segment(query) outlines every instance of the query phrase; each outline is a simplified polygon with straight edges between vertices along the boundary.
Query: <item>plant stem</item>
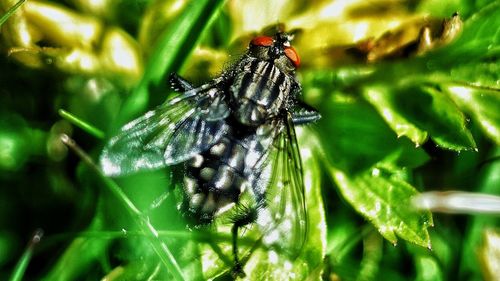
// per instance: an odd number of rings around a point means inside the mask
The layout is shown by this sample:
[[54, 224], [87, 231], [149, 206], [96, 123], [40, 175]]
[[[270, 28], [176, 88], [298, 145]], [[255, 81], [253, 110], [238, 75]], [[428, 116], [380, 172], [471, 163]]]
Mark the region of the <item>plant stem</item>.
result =
[[58, 114], [63, 118], [67, 120], [76, 126], [80, 128], [86, 132], [99, 139], [104, 139], [105, 135], [104, 132], [98, 129], [86, 122], [72, 114], [62, 109], [59, 109]]
[[16, 11], [26, 0], [20, 0], [6, 12], [6, 14], [1, 17], [0, 18], [0, 26], [1, 26], [13, 15]]

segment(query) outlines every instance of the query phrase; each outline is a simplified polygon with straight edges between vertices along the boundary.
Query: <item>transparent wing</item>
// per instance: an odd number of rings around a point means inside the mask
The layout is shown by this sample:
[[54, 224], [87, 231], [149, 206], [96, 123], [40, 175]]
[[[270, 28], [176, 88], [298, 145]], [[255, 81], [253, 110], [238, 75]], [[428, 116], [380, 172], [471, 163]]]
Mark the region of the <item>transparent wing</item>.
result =
[[180, 163], [205, 150], [218, 141], [227, 130], [227, 126], [224, 119], [230, 113], [223, 98], [222, 92], [211, 84], [211, 88], [208, 84], [188, 91], [134, 120], [122, 127], [118, 135], [112, 138], [104, 148], [100, 158], [100, 165], [106, 175], [113, 176], [124, 175], [143, 170], [157, 169], [169, 165]]
[[291, 115], [287, 114], [285, 118], [277, 121], [275, 128], [278, 128], [271, 147], [267, 155], [265, 155], [258, 165], [261, 165], [264, 172], [260, 176], [262, 180], [261, 185], [268, 181], [265, 204], [261, 209], [257, 223], [265, 228], [263, 240], [265, 244], [273, 245], [277, 245], [284, 250], [291, 256], [297, 256], [301, 251], [307, 237], [308, 223], [305, 201], [305, 197], [302, 166], [295, 132]]

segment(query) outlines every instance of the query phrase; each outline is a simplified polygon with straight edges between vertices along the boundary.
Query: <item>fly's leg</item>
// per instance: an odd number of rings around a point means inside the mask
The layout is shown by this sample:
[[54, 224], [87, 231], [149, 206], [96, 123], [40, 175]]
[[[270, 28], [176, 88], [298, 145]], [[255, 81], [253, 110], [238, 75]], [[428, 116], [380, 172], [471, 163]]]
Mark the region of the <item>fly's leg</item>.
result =
[[295, 126], [296, 125], [301, 125], [310, 123], [319, 120], [321, 117], [320, 113], [315, 109], [301, 101], [297, 101], [297, 102], [291, 110], [292, 120]]
[[189, 82], [175, 73], [171, 73], [169, 76], [169, 82], [172, 89], [173, 90], [177, 92], [185, 92], [194, 89], [195, 87]]
[[254, 223], [257, 219], [258, 212], [256, 207], [245, 207], [243, 206], [240, 211], [239, 210], [233, 219], [232, 218], [233, 223], [232, 230], [232, 245], [234, 260], [234, 266], [232, 272], [233, 277], [244, 277], [245, 275], [243, 270], [243, 266], [239, 258], [238, 251], [238, 230], [243, 227], [249, 224]]

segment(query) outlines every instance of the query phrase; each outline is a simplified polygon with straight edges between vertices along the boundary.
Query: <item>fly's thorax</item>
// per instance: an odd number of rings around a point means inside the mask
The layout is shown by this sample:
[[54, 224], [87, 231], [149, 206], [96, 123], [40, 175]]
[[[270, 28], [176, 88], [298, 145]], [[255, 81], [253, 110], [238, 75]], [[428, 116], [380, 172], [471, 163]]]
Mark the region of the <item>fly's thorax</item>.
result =
[[256, 127], [264, 123], [271, 118], [275, 117], [288, 102], [292, 93], [297, 84], [294, 77], [281, 71], [273, 62], [248, 57], [242, 60], [240, 67], [240, 71], [236, 73], [233, 83], [230, 89], [233, 113], [236, 120], [243, 125]]

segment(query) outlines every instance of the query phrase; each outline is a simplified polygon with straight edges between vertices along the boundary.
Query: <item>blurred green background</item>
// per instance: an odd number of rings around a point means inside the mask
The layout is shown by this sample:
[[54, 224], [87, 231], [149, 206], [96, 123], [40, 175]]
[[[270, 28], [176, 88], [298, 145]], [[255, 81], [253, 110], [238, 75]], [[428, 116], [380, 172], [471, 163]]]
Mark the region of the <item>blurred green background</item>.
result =
[[[464, 211], [459, 214], [433, 213], [412, 208], [412, 197], [426, 191], [461, 191], [500, 195], [500, 76], [500, 1], [403, 1], [389, 0], [367, 1], [214, 1], [100, 0], [32, 1], [0, 0], [0, 62], [0, 280], [110, 280], [231, 279], [230, 233], [222, 224], [199, 230], [188, 230], [177, 211], [178, 197], [165, 195], [171, 180], [167, 170], [142, 173], [113, 181], [106, 179], [61, 141], [61, 133], [70, 136], [95, 162], [108, 138], [126, 122], [160, 104], [171, 94], [165, 77], [175, 71], [198, 85], [217, 75], [244, 52], [250, 38], [282, 22], [288, 30], [298, 30], [294, 43], [303, 63], [297, 74], [303, 88], [303, 99], [321, 112], [323, 119], [309, 127], [298, 129], [305, 179], [308, 213], [311, 227], [304, 253], [295, 261], [273, 258], [280, 254], [260, 246], [246, 263], [247, 279], [348, 280], [499, 280], [500, 235], [498, 215]], [[251, 230], [241, 244], [248, 253], [255, 238]], [[34, 234], [44, 231], [40, 242], [31, 242]], [[452, 22], [454, 12], [459, 14], [460, 21]]]

